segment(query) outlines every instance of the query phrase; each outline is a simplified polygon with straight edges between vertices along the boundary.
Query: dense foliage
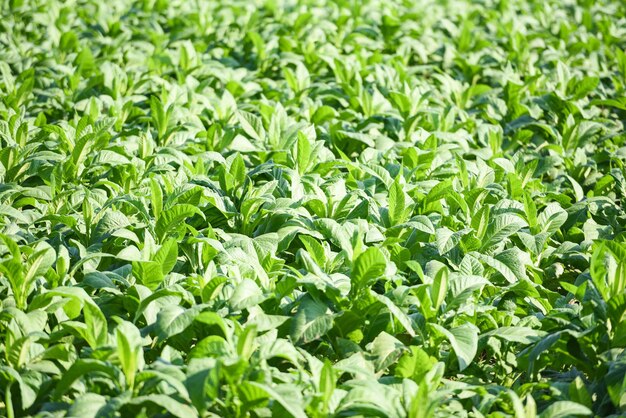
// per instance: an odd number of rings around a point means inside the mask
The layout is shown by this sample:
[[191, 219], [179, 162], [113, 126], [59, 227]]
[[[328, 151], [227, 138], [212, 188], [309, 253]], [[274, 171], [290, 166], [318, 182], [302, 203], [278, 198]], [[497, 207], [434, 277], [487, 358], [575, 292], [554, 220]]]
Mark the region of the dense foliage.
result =
[[0, 410], [6, 417], [197, 417], [531, 417], [616, 416], [626, 413], [626, 176], [626, 3], [616, 0], [236, 0], [105, 0], [5, 0], [0, 7]]

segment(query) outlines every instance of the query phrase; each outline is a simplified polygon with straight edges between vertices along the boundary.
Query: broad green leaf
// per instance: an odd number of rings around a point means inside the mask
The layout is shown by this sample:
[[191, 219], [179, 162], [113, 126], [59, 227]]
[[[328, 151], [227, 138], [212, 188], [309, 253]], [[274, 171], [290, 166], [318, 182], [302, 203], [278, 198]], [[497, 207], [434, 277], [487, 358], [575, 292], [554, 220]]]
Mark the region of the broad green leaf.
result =
[[261, 118], [251, 113], [243, 111], [238, 111], [237, 114], [239, 122], [241, 126], [245, 133], [253, 139], [257, 141], [263, 141], [265, 136], [265, 130], [263, 127]]
[[154, 257], [154, 261], [158, 263], [161, 267], [161, 271], [164, 276], [171, 272], [177, 261], [178, 251], [178, 247], [175, 239], [170, 239], [165, 241], [156, 253]]
[[467, 229], [463, 229], [458, 231], [453, 231], [445, 227], [436, 230], [436, 244], [439, 251], [440, 255], [445, 255], [452, 251], [456, 247], [457, 247], [463, 236], [467, 234], [471, 230]]
[[133, 405], [141, 406], [154, 405], [159, 409], [167, 411], [167, 413], [178, 418], [198, 417], [199, 415], [196, 410], [188, 405], [177, 401], [170, 396], [159, 394], [151, 394], [149, 395], [139, 396], [132, 399], [125, 404], [128, 405]]
[[434, 363], [434, 359], [431, 357], [423, 350], [417, 346], [409, 346], [409, 352], [403, 354], [396, 364], [395, 371], [396, 376], [404, 378], [408, 378], [418, 382], [425, 373], [429, 371]]
[[562, 418], [576, 416], [588, 416], [592, 415], [592, 411], [588, 408], [583, 405], [574, 402], [568, 401], [558, 401], [553, 404], [547, 407], [539, 416], [539, 418]]
[[474, 325], [470, 323], [466, 323], [462, 325], [449, 330], [437, 324], [429, 324], [435, 329], [446, 336], [457, 357], [460, 372], [466, 369], [473, 360], [477, 352], [478, 344], [478, 328]]
[[278, 390], [271, 387], [265, 384], [257, 382], [250, 382], [251, 384], [256, 386], [265, 391], [270, 397], [272, 399], [280, 404], [292, 417], [297, 418], [306, 418], [306, 414], [300, 405], [292, 399], [287, 398], [282, 395]]
[[496, 217], [489, 225], [483, 238], [483, 243], [481, 249], [486, 249], [501, 243], [524, 226], [523, 222], [517, 216], [511, 215], [501, 215]]
[[163, 340], [180, 333], [190, 326], [203, 307], [202, 305], [197, 305], [191, 308], [187, 309], [175, 305], [171, 305], [158, 312], [156, 323], [154, 325], [154, 329], [159, 339]]
[[526, 327], [514, 326], [508, 326], [504, 327], [501, 327], [489, 332], [482, 334], [480, 338], [485, 338], [489, 336], [497, 337], [506, 341], [524, 344], [529, 344], [536, 341], [545, 335], [545, 332]]
[[204, 217], [203, 213], [195, 206], [188, 204], [178, 204], [169, 209], [163, 211], [163, 212], [156, 222], [155, 231], [158, 237], [161, 241], [174, 228], [176, 228], [184, 221], [188, 218], [194, 215], [198, 215]]
[[115, 385], [118, 381], [115, 369], [111, 367], [111, 365], [99, 360], [89, 359], [78, 359], [63, 375], [61, 379], [57, 384], [51, 399], [59, 399], [64, 395], [65, 395], [75, 381], [84, 375], [93, 373], [108, 376]]
[[326, 305], [313, 299], [309, 296], [304, 296], [301, 301], [295, 316], [293, 317], [291, 327], [291, 337], [293, 341], [301, 344], [310, 342], [318, 339], [325, 335], [333, 327], [334, 317]]
[[549, 236], [553, 235], [566, 221], [568, 216], [566, 211], [562, 209], [558, 203], [552, 203], [545, 208], [538, 217], [538, 223], [542, 229], [542, 232], [546, 233]]
[[238, 311], [255, 306], [262, 302], [265, 298], [262, 291], [254, 281], [249, 279], [243, 279], [235, 288], [235, 290], [229, 301], [233, 310]]
[[361, 287], [369, 285], [373, 281], [380, 277], [384, 273], [387, 263], [386, 259], [380, 250], [375, 247], [370, 247], [358, 256], [355, 262], [352, 270], [351, 279], [356, 287]]
[[389, 334], [383, 331], [375, 338], [370, 347], [370, 352], [373, 358], [376, 371], [380, 371], [387, 368], [397, 361], [397, 360], [407, 348], [398, 340]]
[[384, 304], [391, 313], [400, 323], [406, 331], [411, 337], [415, 337], [415, 333], [411, 320], [405, 312], [388, 298], [386, 296], [373, 293], [372, 295], [380, 302]]

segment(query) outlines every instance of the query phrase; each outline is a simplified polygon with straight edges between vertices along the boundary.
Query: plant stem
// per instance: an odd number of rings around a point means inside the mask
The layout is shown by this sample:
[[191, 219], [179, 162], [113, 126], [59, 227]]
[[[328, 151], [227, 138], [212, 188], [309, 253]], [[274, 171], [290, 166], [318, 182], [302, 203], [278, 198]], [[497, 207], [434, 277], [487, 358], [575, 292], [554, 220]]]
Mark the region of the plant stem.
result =
[[7, 418], [14, 418], [15, 416], [13, 408], [11, 393], [11, 389], [13, 382], [10, 382], [7, 386], [5, 392], [5, 402], [6, 414]]

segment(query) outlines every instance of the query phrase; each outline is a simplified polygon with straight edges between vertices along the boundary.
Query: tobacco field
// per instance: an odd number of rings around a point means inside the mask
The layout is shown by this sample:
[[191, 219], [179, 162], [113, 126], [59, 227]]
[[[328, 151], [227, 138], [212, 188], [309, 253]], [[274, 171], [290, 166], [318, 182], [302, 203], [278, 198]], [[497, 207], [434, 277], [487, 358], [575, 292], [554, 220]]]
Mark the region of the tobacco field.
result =
[[508, 418], [626, 417], [626, 3], [615, 0], [24, 0], [0, 1], [0, 417], [320, 418], [325, 417], [441, 418], [445, 417]]

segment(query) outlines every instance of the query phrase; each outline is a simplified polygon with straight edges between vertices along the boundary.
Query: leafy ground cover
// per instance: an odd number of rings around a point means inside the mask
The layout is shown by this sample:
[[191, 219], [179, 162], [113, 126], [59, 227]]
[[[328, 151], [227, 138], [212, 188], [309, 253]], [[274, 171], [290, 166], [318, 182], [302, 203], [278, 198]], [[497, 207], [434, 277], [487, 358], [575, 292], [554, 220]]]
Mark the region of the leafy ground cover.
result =
[[0, 387], [3, 416], [72, 417], [448, 417], [527, 417], [622, 416], [626, 411], [626, 181], [624, 177], [626, 101], [626, 5], [621, 1], [421, 0], [372, 0], [104, 1], [6, 0], [0, 6]]

